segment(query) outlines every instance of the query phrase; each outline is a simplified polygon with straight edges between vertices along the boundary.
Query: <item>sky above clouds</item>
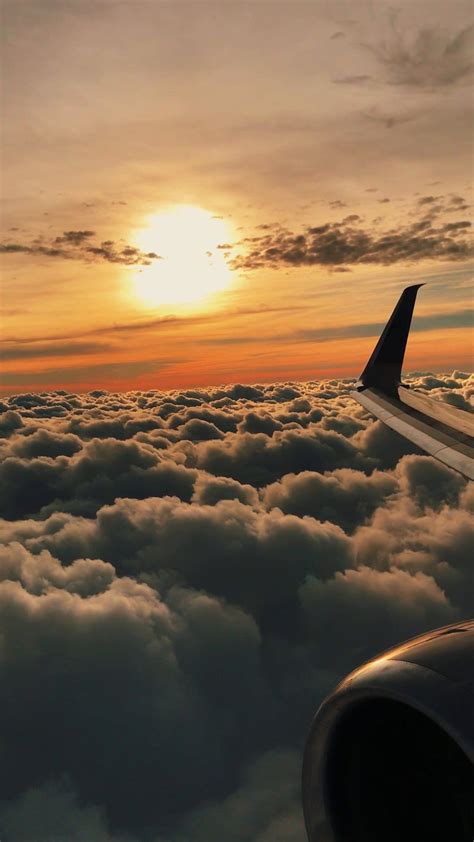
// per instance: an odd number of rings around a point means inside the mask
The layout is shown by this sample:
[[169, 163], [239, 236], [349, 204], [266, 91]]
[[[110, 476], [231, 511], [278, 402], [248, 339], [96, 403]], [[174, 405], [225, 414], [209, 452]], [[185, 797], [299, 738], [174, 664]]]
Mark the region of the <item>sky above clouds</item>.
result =
[[470, 2], [401, 2], [396, 9], [386, 2], [174, 2], [82, 0], [8, 1], [4, 4], [3, 187], [3, 390], [7, 395], [19, 389], [174, 388], [242, 380], [246, 382], [358, 375], [400, 290], [411, 281], [428, 281], [418, 303], [407, 359], [407, 368], [443, 371], [472, 368], [470, 263], [471, 239], [473, 18]]
[[[472, 615], [472, 488], [464, 478], [424, 455], [370, 416], [349, 397], [350, 382], [333, 380], [172, 391], [17, 394], [3, 401], [0, 417], [0, 603], [1, 741], [0, 834], [8, 842], [261, 842], [304, 842], [299, 789], [302, 749], [314, 712], [328, 691], [352, 668], [402, 639]], [[473, 378], [456, 371], [450, 376], [420, 375], [409, 379], [413, 386], [442, 401], [467, 409], [474, 390]]]

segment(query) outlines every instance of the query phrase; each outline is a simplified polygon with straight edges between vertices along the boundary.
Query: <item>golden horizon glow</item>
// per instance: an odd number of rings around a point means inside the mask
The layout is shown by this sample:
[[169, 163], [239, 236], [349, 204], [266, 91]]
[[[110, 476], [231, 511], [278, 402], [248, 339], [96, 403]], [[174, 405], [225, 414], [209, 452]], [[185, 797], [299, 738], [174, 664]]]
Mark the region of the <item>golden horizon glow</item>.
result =
[[151, 264], [134, 271], [132, 278], [133, 296], [146, 305], [179, 304], [185, 305], [201, 303], [212, 295], [229, 287], [233, 280], [231, 271], [225, 257], [226, 250], [222, 248], [233, 236], [231, 225], [224, 219], [196, 206], [176, 206], [149, 217], [145, 227], [136, 232], [133, 240], [139, 248], [146, 253], [152, 252], [158, 255], [158, 259], [153, 259]]

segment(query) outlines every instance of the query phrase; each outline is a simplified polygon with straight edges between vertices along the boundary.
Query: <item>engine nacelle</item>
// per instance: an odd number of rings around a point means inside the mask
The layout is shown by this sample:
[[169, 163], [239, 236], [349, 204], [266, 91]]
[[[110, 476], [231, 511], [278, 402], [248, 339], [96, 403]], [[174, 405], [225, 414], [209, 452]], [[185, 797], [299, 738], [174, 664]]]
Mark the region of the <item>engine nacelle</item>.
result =
[[349, 675], [322, 704], [316, 715], [306, 744], [303, 766], [303, 809], [309, 842], [474, 842], [474, 621], [440, 629], [416, 638], [376, 658]]

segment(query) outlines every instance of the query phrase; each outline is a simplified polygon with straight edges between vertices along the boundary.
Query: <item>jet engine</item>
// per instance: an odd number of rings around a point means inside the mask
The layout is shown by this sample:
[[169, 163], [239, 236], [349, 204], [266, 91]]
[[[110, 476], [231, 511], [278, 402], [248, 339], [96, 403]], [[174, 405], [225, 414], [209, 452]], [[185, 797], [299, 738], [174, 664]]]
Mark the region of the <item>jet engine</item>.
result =
[[305, 747], [302, 783], [304, 818], [309, 842], [474, 842], [474, 621], [443, 628], [416, 638], [376, 658], [349, 675], [322, 704], [316, 715]]

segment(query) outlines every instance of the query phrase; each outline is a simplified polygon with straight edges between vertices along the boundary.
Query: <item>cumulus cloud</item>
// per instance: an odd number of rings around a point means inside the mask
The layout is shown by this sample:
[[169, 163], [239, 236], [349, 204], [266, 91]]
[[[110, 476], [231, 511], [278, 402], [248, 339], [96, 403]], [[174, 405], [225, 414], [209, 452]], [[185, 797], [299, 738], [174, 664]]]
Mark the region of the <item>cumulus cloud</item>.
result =
[[300, 796], [298, 782], [301, 761], [297, 752], [274, 750], [264, 755], [246, 771], [242, 785], [224, 801], [212, 804], [194, 812], [186, 822], [179, 840], [191, 839], [201, 842], [220, 842], [224, 838], [229, 842], [304, 842], [305, 834], [299, 803]]
[[[188, 500], [192, 493], [195, 475], [194, 471], [163, 457], [150, 445], [131, 440], [123, 442], [114, 438], [89, 440], [78, 452], [67, 455], [61, 453], [55, 458], [50, 455], [39, 455], [31, 458], [13, 455], [3, 461], [0, 467], [1, 484], [3, 489], [1, 498], [2, 510], [7, 517], [15, 518], [37, 513], [44, 507], [58, 501], [70, 502], [83, 507], [89, 512], [106, 502], [111, 502], [118, 496], [147, 497], [162, 494], [173, 494]], [[39, 442], [37, 435], [35, 444], [48, 451], [70, 449], [75, 437], [50, 437], [48, 441]], [[21, 443], [28, 453], [28, 441]]]
[[131, 837], [113, 835], [109, 832], [102, 808], [95, 806], [80, 806], [77, 794], [67, 780], [63, 779], [36, 788], [32, 788], [5, 806], [2, 812], [2, 827], [6, 839], [18, 842], [32, 842], [32, 829], [35, 829], [35, 842], [87, 842], [131, 842]]
[[265, 489], [263, 497], [265, 504], [271, 508], [278, 508], [287, 513], [295, 514], [300, 517], [309, 516], [325, 521], [336, 523], [349, 532], [368, 519], [369, 515], [386, 499], [399, 490], [399, 485], [394, 476], [377, 471], [368, 476], [359, 471], [343, 468], [326, 475], [315, 472], [303, 471], [298, 474], [287, 474], [279, 482], [270, 485]]
[[[334, 669], [336, 663], [342, 671], [351, 668], [354, 651], [362, 661], [369, 657], [372, 649], [371, 638], [376, 634], [380, 651], [391, 645], [396, 635], [403, 639], [414, 635], [419, 627], [433, 628], [453, 621], [458, 616], [443, 591], [430, 576], [418, 571], [412, 575], [402, 570], [376, 571], [368, 567], [362, 567], [357, 570], [338, 573], [326, 583], [311, 578], [301, 587], [301, 599], [308, 632], [318, 651], [316, 658], [328, 669]], [[343, 617], [348, 613], [352, 614], [351, 624], [339, 623], [333, 628], [331, 618], [335, 616]], [[322, 650], [320, 642], [327, 633], [327, 627], [331, 628], [331, 643]]]
[[[225, 386], [183, 391], [19, 393], [3, 400], [0, 415], [0, 465], [3, 518], [0, 522], [1, 766], [5, 769], [0, 804], [0, 834], [7, 840], [53, 842], [72, 839], [111, 842], [304, 842], [299, 791], [301, 749], [314, 712], [323, 697], [349, 669], [403, 638], [472, 614], [472, 531], [473, 491], [462, 477], [419, 452], [373, 418], [349, 397], [352, 381], [337, 380]], [[416, 373], [407, 379], [413, 386], [438, 398], [471, 406], [473, 379], [461, 371], [447, 375]]]

